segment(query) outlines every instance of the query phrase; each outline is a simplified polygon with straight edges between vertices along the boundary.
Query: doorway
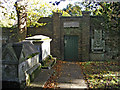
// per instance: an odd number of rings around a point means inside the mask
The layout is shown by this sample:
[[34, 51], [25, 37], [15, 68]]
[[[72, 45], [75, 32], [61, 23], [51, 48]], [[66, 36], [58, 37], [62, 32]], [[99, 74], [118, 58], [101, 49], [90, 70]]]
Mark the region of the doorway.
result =
[[64, 60], [71, 61], [73, 61], [74, 59], [74, 61], [78, 60], [78, 36], [72, 35], [65, 35], [64, 38]]

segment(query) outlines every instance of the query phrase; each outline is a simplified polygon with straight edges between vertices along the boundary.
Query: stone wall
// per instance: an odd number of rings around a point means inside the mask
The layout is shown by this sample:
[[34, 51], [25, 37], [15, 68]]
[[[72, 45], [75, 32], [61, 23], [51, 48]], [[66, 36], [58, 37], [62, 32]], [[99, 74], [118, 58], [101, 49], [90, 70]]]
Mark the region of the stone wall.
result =
[[[105, 57], [108, 61], [108, 59], [111, 60], [120, 60], [120, 47], [119, 49], [120, 43], [120, 36], [118, 36], [118, 32], [114, 31], [109, 32], [107, 31], [106, 30], [106, 35], [105, 39], [106, 43], [106, 50]], [[112, 34], [111, 35], [111, 33], [112, 33]]]
[[104, 49], [104, 51], [100, 53], [94, 53], [90, 50], [91, 61], [92, 60], [119, 60], [120, 58], [119, 49], [119, 45], [120, 41], [119, 38], [120, 38], [118, 34], [118, 31], [112, 30], [107, 30], [103, 27], [105, 26], [104, 23], [104, 18], [101, 16], [91, 16], [91, 26], [90, 33], [91, 31], [90, 36], [91, 40], [94, 36], [94, 30], [101, 31], [102, 31], [102, 35], [101, 37], [103, 42], [104, 40], [105, 44], [106, 45], [102, 45]]
[[82, 24], [81, 22], [82, 26], [82, 60], [86, 61], [89, 60], [90, 60], [89, 49], [90, 51], [90, 12], [83, 12]]
[[105, 38], [105, 34], [104, 33], [105, 29], [103, 28], [103, 24], [104, 18], [100, 16], [91, 16], [90, 19], [91, 24], [90, 27], [90, 60], [104, 60], [105, 56], [104, 58], [105, 54], [105, 50], [104, 52], [105, 48], [105, 45], [104, 47], [105, 42], [104, 44]]
[[8, 43], [17, 42], [19, 41], [19, 36], [18, 38], [19, 33], [18, 35], [18, 29], [16, 28], [2, 28], [2, 44]]
[[[104, 25], [104, 18], [101, 16], [90, 16], [90, 12], [83, 12], [83, 16], [73, 17], [63, 17], [58, 13], [53, 13], [53, 16], [51, 17], [40, 18], [38, 22], [42, 23], [46, 23], [46, 25], [38, 27], [31, 27], [27, 28], [27, 37], [29, 36], [40, 35], [44, 35], [49, 37], [52, 39], [51, 46], [51, 54], [56, 57], [60, 59], [64, 60], [64, 36], [67, 35], [74, 35], [78, 36], [79, 40], [78, 41], [78, 53], [79, 61], [96, 60], [106, 60], [113, 59], [118, 60], [120, 57], [120, 52], [119, 44], [120, 38], [117, 31], [111, 30], [105, 30]], [[19, 37], [17, 36], [19, 32], [18, 31], [20, 30], [16, 29], [14, 29], [11, 33], [10, 29], [8, 30], [3, 30], [3, 36], [7, 37], [9, 42], [14, 42], [19, 41]], [[13, 38], [12, 36], [13, 33]], [[9, 37], [11, 36], [12, 38]], [[98, 37], [100, 38], [97, 38]]]
[[[112, 34], [113, 36], [110, 35], [110, 32], [107, 32], [104, 28], [104, 18], [101, 16], [90, 16], [90, 12], [83, 12], [83, 16], [73, 17], [63, 17], [58, 13], [54, 13], [52, 18], [43, 18], [38, 21], [41, 22], [46, 22], [48, 23], [46, 26], [35, 28], [36, 27], [28, 28], [28, 34], [34, 35], [38, 34], [42, 34], [50, 37], [53, 39], [51, 43], [51, 53], [54, 57], [55, 56], [60, 59], [64, 60], [64, 36], [67, 35], [74, 35], [78, 36], [79, 40], [78, 41], [78, 53], [79, 61], [96, 60], [107, 60], [111, 58], [112, 59], [118, 59], [118, 57], [120, 57], [118, 48], [119, 42], [119, 36], [113, 35], [113, 32]], [[97, 37], [97, 33], [102, 33], [98, 36]], [[95, 47], [95, 42], [98, 46]], [[94, 50], [98, 50], [97, 52]], [[99, 37], [99, 39], [96, 38]], [[102, 51], [102, 52], [100, 51], [101, 49]], [[96, 36], [95, 34], [96, 32]], [[93, 42], [94, 40], [94, 44]], [[94, 51], [96, 52], [93, 52]]]
[[41, 35], [39, 34], [51, 37], [53, 37], [53, 23], [52, 18], [46, 17], [44, 18], [39, 18], [41, 19], [37, 22], [42, 23], [43, 23], [47, 24], [39, 27], [28, 27], [27, 30], [27, 37], [37, 35]]
[[25, 34], [24, 33], [20, 33], [18, 28], [2, 28], [2, 44], [12, 43], [17, 42], [19, 42], [25, 39], [24, 36], [25, 38]]
[[61, 55], [60, 48], [61, 50], [60, 45], [61, 47], [60, 42], [61, 38], [61, 34], [60, 27], [61, 29], [60, 22], [60, 15], [61, 17], [60, 13], [53, 13], [53, 42], [51, 43], [52, 45], [51, 44], [52, 48], [52, 51], [53, 55], [59, 58], [61, 57], [60, 53]]

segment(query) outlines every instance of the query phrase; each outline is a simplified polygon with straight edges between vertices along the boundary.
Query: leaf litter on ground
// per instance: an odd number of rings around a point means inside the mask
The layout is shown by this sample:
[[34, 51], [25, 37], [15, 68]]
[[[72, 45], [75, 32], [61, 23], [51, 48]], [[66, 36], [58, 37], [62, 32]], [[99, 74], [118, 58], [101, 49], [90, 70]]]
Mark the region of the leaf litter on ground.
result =
[[119, 67], [120, 63], [119, 61], [109, 61], [107, 62], [103, 61], [95, 62], [97, 61], [92, 61], [90, 62], [83, 62], [80, 64], [83, 72], [85, 76], [86, 81], [87, 80], [89, 88], [113, 88], [111, 89], [115, 88], [120, 89], [120, 65]]
[[[118, 62], [116, 61], [106, 61], [108, 62], [102, 61], [92, 61], [90, 62], [70, 62], [71, 64], [74, 63], [72, 64], [77, 64], [81, 66], [84, 77], [88, 83], [89, 88], [116, 88], [120, 89], [120, 64], [119, 60]], [[57, 60], [57, 62], [55, 66], [52, 68], [55, 70], [53, 74], [51, 75], [50, 79], [47, 79], [49, 80], [45, 83], [44, 88], [58, 88], [57, 85], [58, 84], [56, 80], [58, 79], [56, 78], [59, 78], [62, 73], [61, 68], [62, 68], [62, 64], [64, 63], [68, 63], [69, 66], [69, 63], [65, 61]]]

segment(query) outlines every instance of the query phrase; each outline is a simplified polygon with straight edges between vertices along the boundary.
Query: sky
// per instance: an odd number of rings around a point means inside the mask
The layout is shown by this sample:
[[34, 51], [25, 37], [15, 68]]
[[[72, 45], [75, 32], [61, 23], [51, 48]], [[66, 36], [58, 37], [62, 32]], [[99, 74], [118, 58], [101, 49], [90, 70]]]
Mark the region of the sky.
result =
[[[84, 0], [41, 0], [39, 1], [48, 2], [46, 3], [53, 2], [51, 4], [55, 2], [55, 1], [59, 1], [57, 2], [61, 1], [59, 5], [57, 6], [56, 7], [60, 9], [66, 8], [65, 7], [70, 3], [74, 4], [74, 3], [79, 1], [79, 2]], [[1, 1], [9, 2], [12, 1], [10, 2], [22, 1], [20, 0], [0, 0]], [[23, 0], [23, 1], [24, 1], [25, 0]]]
[[79, 2], [83, 0], [43, 0], [46, 2], [53, 2], [54, 3], [56, 1], [61, 1], [59, 5], [57, 7], [60, 9], [62, 9], [66, 7], [69, 3], [74, 4], [75, 2]]

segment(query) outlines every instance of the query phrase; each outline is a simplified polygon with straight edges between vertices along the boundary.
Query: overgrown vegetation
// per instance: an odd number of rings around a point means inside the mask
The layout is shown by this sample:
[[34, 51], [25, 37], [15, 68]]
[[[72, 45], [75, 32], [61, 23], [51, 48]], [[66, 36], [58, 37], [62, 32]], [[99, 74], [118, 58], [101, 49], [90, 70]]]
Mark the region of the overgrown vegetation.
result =
[[41, 61], [42, 68], [46, 69], [45, 68], [47, 69], [50, 68], [56, 63], [56, 59], [51, 56], [53, 55], [48, 55], [45, 59]]
[[81, 65], [83, 72], [85, 76], [86, 81], [87, 80], [89, 88], [90, 88], [99, 89], [97, 88], [104, 89], [120, 89], [120, 70], [119, 72], [120, 68], [120, 62], [118, 61], [93, 61], [89, 62], [82, 62]]
[[[71, 62], [74, 64], [79, 65], [81, 66], [84, 77], [85, 78], [88, 85], [88, 88], [91, 89], [103, 89], [101, 90], [108, 89], [120, 89], [120, 70], [119, 72], [120, 68], [119, 66], [120, 62], [118, 61], [90, 61], [86, 62]], [[64, 63], [68, 63], [65, 61], [57, 60], [57, 62], [55, 66], [53, 67], [54, 71], [54, 72], [46, 83], [45, 82], [44, 88], [54, 88], [56, 89], [58, 84], [56, 80], [60, 77], [62, 73], [61, 74], [62, 70], [61, 72], [62, 64]]]

